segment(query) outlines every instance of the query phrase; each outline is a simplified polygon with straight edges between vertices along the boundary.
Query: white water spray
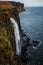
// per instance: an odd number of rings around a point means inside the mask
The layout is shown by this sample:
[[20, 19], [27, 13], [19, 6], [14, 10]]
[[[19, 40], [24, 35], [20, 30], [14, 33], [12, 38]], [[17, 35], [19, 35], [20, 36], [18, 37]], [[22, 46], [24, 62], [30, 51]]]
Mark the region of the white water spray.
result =
[[10, 18], [10, 20], [14, 27], [14, 31], [16, 44], [16, 54], [19, 55], [20, 55], [21, 49], [20, 38], [19, 28], [17, 22], [12, 18]]

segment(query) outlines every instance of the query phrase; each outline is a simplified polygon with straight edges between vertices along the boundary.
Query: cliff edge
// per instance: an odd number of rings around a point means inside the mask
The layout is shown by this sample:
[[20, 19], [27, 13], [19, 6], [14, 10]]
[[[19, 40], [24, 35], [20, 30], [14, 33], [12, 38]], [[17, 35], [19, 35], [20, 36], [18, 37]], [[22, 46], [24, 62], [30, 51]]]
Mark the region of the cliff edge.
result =
[[18, 22], [19, 26], [20, 29], [20, 21], [19, 16], [19, 12], [21, 12], [25, 10], [24, 8], [24, 4], [23, 3], [15, 2], [7, 2], [3, 1], [1, 2], [0, 3], [0, 65], [21, 65], [20, 61], [17, 57], [15, 51], [15, 44], [16, 46], [15, 41], [14, 29], [12, 24], [9, 18], [12, 17]]

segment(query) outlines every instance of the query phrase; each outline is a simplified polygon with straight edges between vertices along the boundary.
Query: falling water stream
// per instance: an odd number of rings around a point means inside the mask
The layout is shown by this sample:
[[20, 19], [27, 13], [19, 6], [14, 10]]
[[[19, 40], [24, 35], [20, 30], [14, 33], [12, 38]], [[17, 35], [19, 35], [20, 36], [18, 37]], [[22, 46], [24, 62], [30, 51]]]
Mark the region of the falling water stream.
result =
[[19, 55], [20, 55], [21, 50], [20, 41], [20, 35], [19, 28], [17, 22], [13, 19], [15, 18], [10, 18], [10, 20], [14, 27], [15, 38], [16, 44], [16, 54]]

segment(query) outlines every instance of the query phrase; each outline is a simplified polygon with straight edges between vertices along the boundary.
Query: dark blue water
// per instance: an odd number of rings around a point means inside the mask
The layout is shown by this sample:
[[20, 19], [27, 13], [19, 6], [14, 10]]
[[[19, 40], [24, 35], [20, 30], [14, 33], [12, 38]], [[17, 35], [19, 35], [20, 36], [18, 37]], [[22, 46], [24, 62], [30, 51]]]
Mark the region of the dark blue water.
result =
[[37, 49], [35, 50], [31, 48], [30, 50], [34, 61], [35, 63], [35, 65], [43, 65], [43, 7], [26, 7], [25, 10], [25, 12], [20, 13], [20, 19], [21, 23], [20, 21], [21, 25], [22, 29], [23, 29], [28, 37], [32, 40], [34, 39], [35, 40], [40, 40], [42, 42], [41, 46]]

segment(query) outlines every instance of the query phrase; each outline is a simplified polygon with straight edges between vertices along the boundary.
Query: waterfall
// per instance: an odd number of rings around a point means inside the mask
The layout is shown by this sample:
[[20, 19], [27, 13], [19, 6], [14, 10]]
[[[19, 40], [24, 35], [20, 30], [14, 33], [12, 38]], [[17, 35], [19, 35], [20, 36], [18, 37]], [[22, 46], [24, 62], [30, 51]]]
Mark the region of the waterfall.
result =
[[20, 35], [19, 28], [17, 22], [13, 19], [15, 18], [10, 18], [10, 20], [14, 27], [14, 32], [15, 36], [16, 48], [16, 54], [19, 55], [20, 55], [21, 51], [21, 47], [20, 40]]

